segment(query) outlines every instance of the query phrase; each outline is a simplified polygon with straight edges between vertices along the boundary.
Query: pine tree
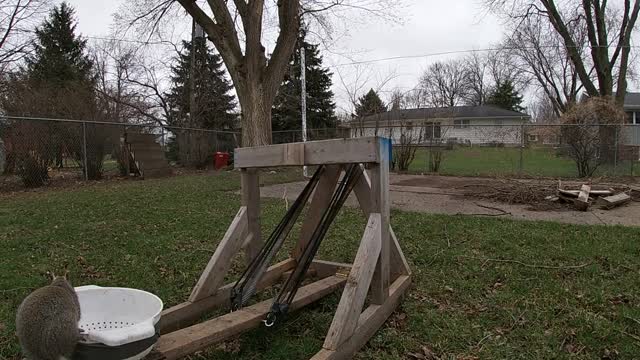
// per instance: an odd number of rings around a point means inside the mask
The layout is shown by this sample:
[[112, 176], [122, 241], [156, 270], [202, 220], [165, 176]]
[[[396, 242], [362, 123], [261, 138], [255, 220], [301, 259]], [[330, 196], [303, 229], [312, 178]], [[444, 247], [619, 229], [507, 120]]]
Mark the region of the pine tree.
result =
[[[236, 117], [233, 113], [235, 106], [235, 97], [230, 93], [232, 86], [226, 76], [221, 57], [210, 49], [204, 37], [197, 37], [191, 42], [183, 41], [185, 51], [178, 56], [177, 63], [172, 69], [172, 81], [173, 85], [167, 96], [167, 100], [171, 113], [167, 122], [172, 126], [211, 129], [215, 130], [234, 129]], [[227, 147], [216, 133], [189, 131], [175, 131], [169, 145], [171, 151], [169, 155], [179, 161], [182, 165], [203, 168], [210, 162], [212, 152], [218, 149]]]
[[526, 109], [520, 105], [523, 103], [523, 98], [514, 87], [513, 82], [509, 80], [506, 80], [497, 84], [490, 95], [487, 100], [487, 104], [493, 105], [504, 109], [518, 112], [522, 112]]
[[94, 86], [93, 69], [93, 63], [85, 53], [86, 47], [86, 40], [75, 34], [76, 28], [74, 17], [75, 10], [64, 1], [59, 7], [53, 8], [49, 16], [40, 27], [36, 29], [36, 41], [34, 45], [34, 54], [27, 58], [27, 70], [30, 81], [34, 84], [45, 86], [51, 89], [61, 90], [72, 87], [76, 88], [81, 87], [90, 92]]
[[[204, 37], [196, 37], [193, 42], [183, 41], [185, 51], [178, 56], [177, 63], [172, 69], [172, 78], [173, 86], [167, 96], [167, 100], [171, 109], [171, 115], [169, 121], [170, 125], [177, 126], [221, 130], [234, 128], [236, 116], [232, 113], [235, 107], [235, 98], [230, 93], [232, 86], [226, 77], [226, 73], [222, 65], [221, 57], [209, 48]], [[194, 78], [195, 82], [193, 86], [195, 93], [193, 100], [196, 109], [191, 109], [192, 105], [191, 62], [195, 55]]]
[[319, 52], [318, 45], [312, 44], [306, 41], [306, 29], [302, 25], [298, 41], [298, 45], [291, 58], [289, 74], [285, 76], [274, 102], [272, 113], [273, 130], [301, 130], [301, 47], [305, 48], [305, 57], [307, 101], [307, 125], [308, 129], [332, 128], [336, 126], [335, 105], [333, 98], [331, 72], [322, 66], [323, 59]]
[[373, 89], [369, 89], [371, 90], [365, 95], [359, 98], [358, 103], [355, 110], [358, 117], [364, 117], [375, 114], [386, 112], [387, 108], [377, 93]]
[[[97, 106], [95, 90], [95, 80], [92, 61], [86, 53], [86, 40], [76, 34], [75, 10], [64, 2], [52, 9], [48, 17], [35, 31], [36, 35], [33, 54], [27, 57], [23, 83], [18, 94], [13, 94], [15, 99], [13, 111], [26, 115], [34, 115], [72, 119], [101, 120], [101, 114]], [[88, 123], [83, 131], [78, 127], [72, 127], [67, 124], [44, 123], [36, 124], [33, 133], [41, 132], [39, 141], [47, 144], [40, 153], [27, 153], [19, 160], [24, 173], [38, 174], [36, 179], [28, 175], [23, 175], [24, 181], [32, 186], [42, 185], [48, 177], [46, 169], [52, 162], [57, 166], [62, 167], [64, 156], [71, 155], [81, 164], [86, 166], [85, 172], [90, 180], [101, 179], [106, 137], [104, 129]], [[86, 150], [83, 141], [77, 141], [83, 137], [86, 141]]]

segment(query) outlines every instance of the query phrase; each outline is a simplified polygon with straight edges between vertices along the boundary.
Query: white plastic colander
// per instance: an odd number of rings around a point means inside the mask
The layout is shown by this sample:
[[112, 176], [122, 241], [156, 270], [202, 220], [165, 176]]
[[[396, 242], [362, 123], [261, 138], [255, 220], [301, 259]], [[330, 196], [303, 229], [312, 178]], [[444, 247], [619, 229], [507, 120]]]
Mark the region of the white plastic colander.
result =
[[81, 315], [79, 327], [83, 332], [81, 343], [90, 344], [102, 344], [115, 347], [154, 337], [156, 332], [155, 325], [159, 321], [161, 312], [163, 308], [163, 301], [155, 295], [141, 290], [124, 288], [102, 287], [90, 285], [75, 288], [80, 303]]

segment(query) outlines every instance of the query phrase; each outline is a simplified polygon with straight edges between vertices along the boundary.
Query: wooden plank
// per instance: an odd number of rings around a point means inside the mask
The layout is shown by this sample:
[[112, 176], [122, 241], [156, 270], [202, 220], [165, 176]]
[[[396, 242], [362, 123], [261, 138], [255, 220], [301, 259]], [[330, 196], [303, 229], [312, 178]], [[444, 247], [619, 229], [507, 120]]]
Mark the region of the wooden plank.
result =
[[241, 173], [242, 199], [242, 204], [247, 210], [247, 219], [248, 223], [247, 234], [248, 235], [247, 242], [243, 244], [245, 255], [245, 262], [247, 265], [259, 254], [262, 245], [260, 221], [260, 199], [259, 172], [255, 169], [243, 169]]
[[[203, 315], [217, 308], [229, 308], [231, 291], [235, 283], [230, 283], [220, 288], [213, 295], [195, 302], [187, 302], [179, 304], [163, 311], [158, 326], [162, 334], [177, 330], [190, 325], [196, 321]], [[281, 279], [284, 274], [295, 267], [295, 261], [292, 259], [287, 259], [268, 268], [258, 284], [257, 289], [261, 290], [269, 287]]]
[[297, 260], [299, 260], [313, 233], [321, 219], [323, 212], [329, 204], [339, 180], [341, 172], [341, 165], [328, 165], [321, 177], [315, 190], [306, 216], [302, 225], [298, 242], [291, 252], [291, 257]]
[[242, 206], [235, 217], [200, 277], [189, 298], [189, 302], [195, 302], [213, 295], [221, 285], [233, 259], [234, 255], [238, 252], [242, 244], [241, 237], [247, 234], [247, 208]]
[[390, 256], [390, 215], [389, 192], [389, 173], [391, 146], [389, 139], [379, 138], [379, 145], [380, 163], [373, 166], [370, 172], [371, 176], [371, 185], [372, 211], [381, 214], [381, 250], [371, 285], [372, 301], [373, 304], [383, 304], [388, 297], [389, 293], [390, 272], [389, 268]]
[[582, 185], [579, 196], [575, 201], [574, 199], [574, 205], [576, 209], [582, 211], [586, 211], [589, 207], [589, 196], [591, 188], [591, 186], [587, 184], [583, 185]]
[[[163, 358], [169, 360], [178, 359], [236, 336], [246, 331], [261, 324], [271, 307], [273, 298], [242, 309], [202, 323], [161, 336], [155, 348], [156, 352]], [[329, 277], [300, 288], [291, 306], [290, 311], [294, 311], [316, 301], [342, 287], [347, 280], [340, 277]]]
[[352, 264], [341, 263], [321, 260], [314, 260], [310, 266], [310, 270], [316, 270], [316, 277], [322, 278], [334, 275], [339, 272], [348, 272], [352, 269]]
[[357, 325], [358, 318], [363, 308], [380, 253], [381, 247], [381, 215], [377, 213], [373, 213], [369, 216], [369, 220], [366, 228], [359, 248], [337, 309], [328, 333], [324, 343], [324, 348], [335, 350], [340, 344], [351, 336]]
[[631, 196], [625, 193], [621, 193], [616, 195], [600, 198], [598, 201], [602, 208], [607, 209], [612, 209], [619, 206], [626, 204], [632, 200]]
[[401, 276], [392, 283], [390, 287], [390, 296], [384, 304], [380, 305], [371, 305], [359, 316], [357, 328], [352, 337], [348, 339], [337, 350], [323, 349], [316, 354], [311, 360], [345, 360], [352, 359], [355, 353], [365, 345], [368, 341], [384, 323], [397, 307], [403, 295], [409, 287], [411, 282], [410, 276]]
[[[410, 275], [411, 271], [392, 226], [390, 224], [390, 236], [391, 240], [390, 259], [390, 273], [392, 276], [391, 280], [394, 280], [397, 275]], [[362, 170], [363, 174], [354, 187], [354, 192], [360, 205], [360, 207], [367, 219], [372, 210], [371, 198], [371, 182], [367, 171]]]
[[239, 168], [255, 168], [289, 166], [358, 163], [375, 163], [379, 162], [378, 143], [378, 137], [363, 137], [348, 139], [337, 139], [289, 144], [281, 144], [258, 147], [237, 148], [234, 153], [234, 167]]

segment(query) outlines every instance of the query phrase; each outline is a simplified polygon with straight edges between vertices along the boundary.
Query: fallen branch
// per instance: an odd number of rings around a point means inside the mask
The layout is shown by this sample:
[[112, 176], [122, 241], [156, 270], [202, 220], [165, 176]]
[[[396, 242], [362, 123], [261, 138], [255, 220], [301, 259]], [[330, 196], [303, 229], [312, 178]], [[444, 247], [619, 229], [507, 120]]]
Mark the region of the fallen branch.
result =
[[511, 215], [511, 213], [504, 210], [500, 208], [483, 205], [478, 203], [473, 203], [477, 206], [483, 208], [500, 212], [500, 214], [493, 215], [496, 216], [507, 215]]
[[465, 256], [459, 256], [459, 257], [472, 259], [479, 260], [483, 260], [483, 265], [489, 262], [511, 263], [531, 268], [556, 269], [578, 269], [583, 268], [592, 264], [592, 262], [582, 264], [578, 265], [558, 266], [547, 265], [531, 264], [524, 263], [520, 261], [507, 259], [495, 259], [489, 258], [485, 259], [481, 258]]

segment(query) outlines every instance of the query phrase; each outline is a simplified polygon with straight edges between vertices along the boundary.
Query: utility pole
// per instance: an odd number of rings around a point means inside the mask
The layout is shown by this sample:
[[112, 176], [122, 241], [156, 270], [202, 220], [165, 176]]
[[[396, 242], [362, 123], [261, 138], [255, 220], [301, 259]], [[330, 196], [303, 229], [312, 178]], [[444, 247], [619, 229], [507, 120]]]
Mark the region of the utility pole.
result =
[[[307, 141], [307, 122], [306, 87], [306, 64], [305, 51], [304, 44], [301, 44], [300, 52], [301, 60], [301, 101], [302, 135], [302, 141], [305, 142]], [[307, 166], [303, 166], [303, 175], [308, 178], [308, 171]]]

